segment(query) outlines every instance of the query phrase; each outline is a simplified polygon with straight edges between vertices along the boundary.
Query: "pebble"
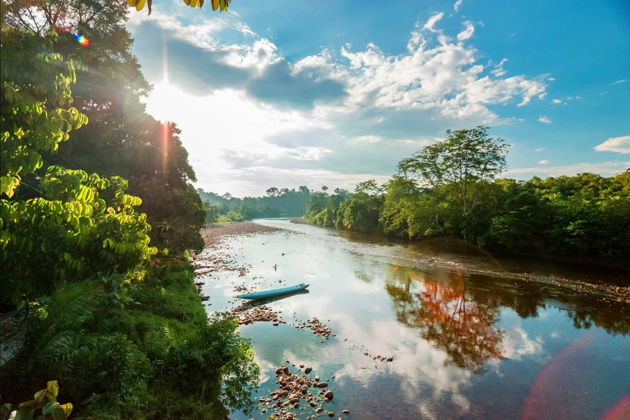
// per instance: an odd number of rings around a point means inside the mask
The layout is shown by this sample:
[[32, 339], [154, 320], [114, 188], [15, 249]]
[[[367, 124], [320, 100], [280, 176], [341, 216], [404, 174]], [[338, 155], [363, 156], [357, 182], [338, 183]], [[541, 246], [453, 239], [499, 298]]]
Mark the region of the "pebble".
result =
[[324, 395], [324, 397], [330, 400], [332, 400], [334, 395], [332, 391], [328, 390]]
[[341, 411], [343, 412], [341, 413], [345, 414], [349, 414], [350, 412], [349, 410], [345, 409]]

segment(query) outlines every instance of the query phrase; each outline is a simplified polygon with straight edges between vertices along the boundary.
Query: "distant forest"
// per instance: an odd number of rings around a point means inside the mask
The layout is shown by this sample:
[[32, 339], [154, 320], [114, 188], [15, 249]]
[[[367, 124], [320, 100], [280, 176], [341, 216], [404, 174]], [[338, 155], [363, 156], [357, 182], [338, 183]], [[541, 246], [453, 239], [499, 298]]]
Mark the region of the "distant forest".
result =
[[202, 189], [197, 190], [206, 210], [206, 218], [209, 223], [216, 223], [235, 222], [267, 217], [298, 217], [304, 215], [311, 192], [306, 186], [301, 186], [297, 189], [292, 189], [271, 187], [266, 191], [267, 195], [263, 197], [251, 197], [239, 198], [233, 197], [228, 193], [221, 195], [211, 192], [207, 192]]

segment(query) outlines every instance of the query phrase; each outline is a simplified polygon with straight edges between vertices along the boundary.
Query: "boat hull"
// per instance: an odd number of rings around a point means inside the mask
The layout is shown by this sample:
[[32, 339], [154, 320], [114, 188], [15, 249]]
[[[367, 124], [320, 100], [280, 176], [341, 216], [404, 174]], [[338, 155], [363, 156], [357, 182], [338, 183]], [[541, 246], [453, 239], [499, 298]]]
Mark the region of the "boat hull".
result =
[[262, 299], [276, 296], [291, 293], [302, 290], [306, 289], [310, 284], [301, 283], [296, 285], [281, 288], [273, 289], [257, 292], [242, 294], [235, 296], [238, 298], [251, 300], [254, 299]]

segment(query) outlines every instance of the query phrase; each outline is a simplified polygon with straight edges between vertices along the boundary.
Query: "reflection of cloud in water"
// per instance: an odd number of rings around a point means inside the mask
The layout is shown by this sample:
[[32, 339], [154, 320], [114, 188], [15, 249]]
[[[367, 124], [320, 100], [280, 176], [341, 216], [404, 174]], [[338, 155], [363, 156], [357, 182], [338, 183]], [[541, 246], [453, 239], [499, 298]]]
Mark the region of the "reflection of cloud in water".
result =
[[260, 358], [255, 354], [254, 360], [256, 364], [260, 367], [259, 380], [259, 384], [263, 384], [271, 379], [270, 373], [275, 371], [274, 365], [268, 361]]
[[[348, 317], [341, 325], [341, 336], [351, 336], [353, 342], [365, 344], [372, 355], [384, 355], [395, 354], [394, 362], [390, 363], [376, 362], [364, 356], [360, 350], [347, 360], [345, 366], [334, 373], [338, 381], [342, 382], [347, 376], [367, 389], [374, 378], [383, 373], [398, 375], [400, 382], [400, 390], [408, 403], [415, 406], [427, 417], [433, 418], [435, 413], [439, 411], [437, 405], [443, 404], [443, 398], [448, 398], [463, 411], [467, 410], [470, 404], [461, 389], [468, 383], [472, 374], [468, 371], [445, 364], [447, 358], [443, 351], [438, 350], [426, 341], [418, 339], [417, 332], [395, 322], [385, 321], [375, 321], [363, 326]], [[427, 397], [420, 399], [419, 395], [431, 392]], [[393, 347], [392, 343], [400, 343], [400, 346]], [[375, 363], [378, 368], [374, 368]]]
[[502, 352], [504, 357], [508, 359], [519, 360], [524, 356], [530, 356], [542, 353], [544, 341], [541, 337], [530, 339], [526, 331], [519, 326], [510, 329], [504, 337], [502, 344]]

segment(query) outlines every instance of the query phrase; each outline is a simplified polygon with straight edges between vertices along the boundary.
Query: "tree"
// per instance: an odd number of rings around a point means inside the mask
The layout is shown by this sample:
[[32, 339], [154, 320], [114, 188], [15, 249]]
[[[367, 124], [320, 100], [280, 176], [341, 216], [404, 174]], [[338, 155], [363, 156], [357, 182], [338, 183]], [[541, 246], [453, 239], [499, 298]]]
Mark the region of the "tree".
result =
[[277, 197], [279, 194], [280, 193], [277, 187], [270, 187], [270, 188], [266, 190], [266, 194], [270, 197]]
[[[434, 144], [425, 147], [411, 157], [401, 160], [397, 169], [406, 176], [411, 175], [417, 178], [421, 184], [432, 187], [434, 192], [451, 195], [465, 223], [469, 223], [470, 214], [480, 203], [479, 198], [480, 194], [476, 187], [479, 182], [484, 180], [491, 181], [506, 168], [505, 154], [508, 148], [503, 139], [490, 137], [486, 126], [479, 126], [472, 129], [446, 131], [447, 138]], [[452, 186], [452, 191], [443, 189], [445, 185]], [[467, 237], [465, 229], [462, 233]]]
[[[36, 383], [57, 377], [83, 418], [179, 418], [224, 417], [229, 413], [222, 403], [242, 409], [258, 376], [248, 344], [235, 333], [236, 323], [229, 319], [209, 322], [193, 285], [193, 268], [182, 256], [154, 258], [157, 249], [149, 245], [147, 216], [135, 209], [144, 204], [140, 198], [126, 193], [127, 181], [116, 174], [120, 171], [134, 176], [134, 188], [153, 192], [155, 200], [146, 200], [169, 206], [167, 214], [180, 216], [164, 221], [197, 232], [192, 219], [178, 210], [178, 204], [193, 214], [202, 209], [196, 190], [186, 181], [195, 177], [187, 163], [187, 154], [170, 128], [167, 137], [151, 136], [165, 126], [154, 120], [134, 131], [133, 121], [113, 117], [107, 112], [117, 109], [131, 89], [120, 71], [116, 75], [123, 83], [117, 87], [103, 66], [99, 72], [110, 86], [105, 87], [92, 77], [94, 91], [124, 92], [118, 96], [87, 95], [74, 102], [69, 88], [77, 79], [86, 84], [83, 58], [125, 62], [133, 72], [133, 61], [126, 61], [127, 33], [118, 31], [123, 51], [116, 56], [116, 40], [112, 39], [110, 53], [91, 55], [72, 52], [68, 34], [17, 28], [6, 24], [3, 1], [1, 34], [0, 147], [1, 151], [0, 238], [0, 340], [11, 352], [3, 352], [0, 364], [0, 383], [12, 385], [2, 389], [3, 402], [21, 401]], [[106, 169], [115, 172], [111, 177], [56, 165], [49, 160], [58, 147], [82, 139], [74, 136], [87, 121], [84, 111], [92, 112], [94, 123], [110, 122], [115, 128], [109, 131], [105, 124], [92, 133], [96, 144], [104, 147], [91, 153], [64, 156], [74, 168], [95, 165], [109, 152], [134, 156]], [[67, 0], [24, 0], [10, 3], [30, 15], [30, 6], [80, 3]], [[158, 146], [161, 138], [168, 144], [168, 158]], [[38, 406], [27, 402], [21, 408]], [[130, 160], [145, 161], [134, 166]], [[97, 0], [84, 3], [96, 6]], [[70, 53], [60, 54], [67, 47]]]
[[2, 16], [3, 24], [28, 32], [32, 32], [41, 36], [52, 31], [65, 32], [70, 34], [79, 32], [87, 27], [98, 28], [98, 33], [100, 37], [106, 38], [119, 29], [128, 11], [124, 1], [98, 0], [65, 0], [61, 1], [39, 0], [14, 0], [2, 2]]
[[3, 62], [1, 78], [2, 83], [0, 120], [1, 124], [2, 197], [0, 205], [0, 261], [3, 267], [0, 305], [15, 304], [23, 295], [50, 293], [58, 282], [85, 280], [97, 274], [123, 274], [155, 254], [156, 249], [149, 246], [149, 229], [145, 214], [136, 213], [135, 209], [143, 200], [126, 193], [127, 181], [117, 176], [106, 178], [80, 170], [72, 170], [49, 164], [42, 157], [42, 153], [56, 150], [60, 142], [68, 139], [69, 133], [87, 122], [87, 117], [68, 105], [72, 103], [70, 85], [75, 79], [75, 65], [58, 54], [47, 51], [55, 40], [3, 29]]
[[[147, 222], [161, 229], [153, 229], [150, 233], [153, 243], [160, 248], [167, 248], [176, 253], [189, 249], [199, 249], [204, 244], [198, 232], [205, 220], [205, 213], [198, 195], [191, 184], [195, 179], [195, 174], [188, 161], [188, 155], [178, 138], [179, 131], [174, 124], [158, 121], [146, 113], [141, 97], [148, 95], [150, 87], [140, 71], [138, 62], [131, 52], [132, 40], [124, 25], [127, 18], [127, 8], [124, 2], [99, 0], [88, 1], [68, 0], [10, 1], [5, 10], [3, 2], [3, 23], [7, 29], [42, 36], [46, 33], [49, 41], [45, 47], [74, 63], [82, 63], [74, 68], [73, 108], [86, 116], [91, 123], [69, 133], [70, 141], [42, 151], [43, 159], [49, 163], [69, 168], [76, 168], [106, 176], [122, 176], [129, 181], [129, 192], [142, 198], [140, 210], [148, 215]], [[77, 33], [85, 34], [92, 42], [89, 48], [82, 48], [73, 37]], [[26, 47], [22, 53], [28, 56], [30, 49]], [[56, 77], [53, 71], [48, 77]]]
[[383, 205], [379, 220], [385, 232], [398, 236], [413, 239], [419, 237], [427, 237], [442, 234], [442, 214], [439, 204], [435, 199], [435, 195], [419, 188], [414, 180], [399, 176], [394, 176], [386, 185], [386, 192], [384, 196]]
[[340, 196], [339, 198], [342, 203], [340, 203], [341, 222], [344, 228], [351, 230], [367, 232], [380, 230], [379, 215], [382, 210], [383, 194], [383, 189], [377, 184], [375, 180], [369, 180], [356, 185], [355, 192], [348, 195], [346, 199]]

